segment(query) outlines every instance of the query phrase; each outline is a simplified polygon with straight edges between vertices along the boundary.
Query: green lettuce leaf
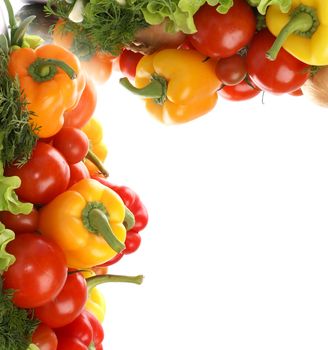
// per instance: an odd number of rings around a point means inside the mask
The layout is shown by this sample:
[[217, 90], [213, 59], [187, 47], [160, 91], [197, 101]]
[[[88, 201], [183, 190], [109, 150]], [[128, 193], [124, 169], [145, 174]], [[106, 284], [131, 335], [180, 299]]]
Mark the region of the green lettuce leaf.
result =
[[13, 231], [5, 228], [5, 227], [0, 221], [0, 271], [6, 271], [8, 267], [14, 263], [15, 261], [15, 257], [7, 252], [6, 253], [6, 248], [7, 244], [15, 238], [15, 235]]
[[167, 31], [172, 32], [182, 31], [187, 34], [191, 34], [197, 31], [193, 18], [200, 7], [207, 3], [212, 6], [217, 6], [217, 11], [223, 14], [227, 13], [229, 9], [233, 6], [233, 0], [181, 0], [146, 0], [141, 9], [146, 22], [151, 25], [161, 24], [165, 19], [167, 22]]
[[292, 0], [247, 0], [250, 5], [256, 7], [257, 7], [257, 9], [260, 14], [265, 15], [268, 6], [275, 5], [279, 6], [281, 12], [284, 13], [288, 13], [291, 7]]

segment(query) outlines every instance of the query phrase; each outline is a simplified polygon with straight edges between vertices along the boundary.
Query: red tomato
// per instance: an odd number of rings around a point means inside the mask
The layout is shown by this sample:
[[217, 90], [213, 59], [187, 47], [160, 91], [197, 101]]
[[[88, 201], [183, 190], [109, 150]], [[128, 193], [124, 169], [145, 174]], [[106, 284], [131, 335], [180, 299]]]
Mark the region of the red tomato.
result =
[[273, 62], [266, 57], [266, 52], [270, 49], [276, 38], [266, 29], [264, 29], [257, 33], [250, 44], [246, 59], [247, 70], [250, 77], [260, 89], [273, 93], [288, 93], [296, 90], [301, 87], [308, 78], [310, 73], [309, 66], [295, 58], [282, 48], [280, 50], [277, 57]]
[[218, 77], [222, 84], [232, 86], [230, 85], [235, 85], [241, 83], [245, 78], [247, 73], [246, 68], [245, 58], [237, 54], [226, 58], [219, 59], [216, 65], [215, 69], [217, 77]]
[[32, 343], [38, 346], [39, 350], [57, 350], [58, 341], [55, 333], [51, 328], [46, 325], [41, 323], [36, 329], [33, 334], [32, 337]]
[[66, 190], [69, 182], [70, 174], [69, 166], [64, 158], [55, 148], [48, 144], [39, 141], [36, 146], [29, 161], [21, 167], [10, 166], [5, 169], [5, 176], [18, 176], [21, 180], [21, 186], [15, 191], [21, 200], [35, 204], [46, 204], [59, 194]]
[[197, 12], [194, 17], [194, 21], [197, 29], [197, 32], [189, 36], [189, 40], [196, 50], [207, 56], [215, 58], [232, 56], [249, 43], [255, 32], [256, 28], [256, 19], [252, 7], [247, 4], [246, 0], [234, 0], [234, 4], [226, 14], [217, 13], [216, 6], [211, 6], [207, 4], [203, 5]]
[[124, 254], [130, 254], [135, 252], [139, 247], [141, 243], [141, 237], [138, 232], [131, 230], [129, 231], [128, 232], [126, 237], [125, 244], [126, 248], [123, 250]]
[[68, 188], [79, 181], [86, 178], [90, 178], [90, 175], [88, 170], [85, 164], [82, 161], [77, 163], [69, 165], [70, 169], [70, 179], [69, 183]]
[[258, 95], [261, 91], [261, 90], [252, 84], [252, 85], [245, 80], [240, 83], [236, 85], [232, 86], [226, 86], [219, 90], [218, 93], [219, 95], [228, 100], [237, 101], [241, 101], [250, 99]]
[[82, 274], [77, 272], [72, 272], [67, 277], [65, 284], [58, 295], [54, 299], [43, 305], [34, 309], [36, 318], [52, 328], [62, 327], [72, 322], [81, 312], [87, 300], [87, 286], [86, 281]]
[[119, 64], [121, 72], [123, 75], [129, 78], [134, 78], [136, 73], [136, 68], [138, 63], [143, 56], [141, 53], [134, 52], [130, 50], [125, 49], [121, 54], [119, 57]]
[[15, 215], [7, 211], [0, 211], [0, 221], [4, 224], [7, 229], [9, 229], [13, 230], [16, 234], [28, 232], [34, 232], [37, 230], [38, 226], [38, 219], [39, 215], [37, 209], [33, 208], [30, 214], [25, 215], [23, 214], [19, 214]]
[[77, 128], [71, 127], [64, 127], [53, 137], [53, 145], [64, 157], [69, 164], [74, 164], [79, 162], [83, 160], [87, 154], [89, 149], [89, 140], [87, 135], [81, 130]]
[[17, 306], [24, 308], [34, 308], [43, 305], [56, 297], [64, 286], [67, 276], [67, 269], [65, 257], [60, 248], [51, 240], [46, 237], [37, 234], [28, 233], [19, 235], [7, 245], [7, 251], [15, 256], [16, 260], [3, 275], [3, 283], [5, 289], [11, 289], [15, 290], [13, 301]]
[[64, 126], [82, 128], [89, 120], [92, 117], [96, 107], [97, 101], [97, 94], [95, 86], [91, 79], [87, 79], [86, 85], [78, 104], [73, 110], [65, 112], [64, 117]]

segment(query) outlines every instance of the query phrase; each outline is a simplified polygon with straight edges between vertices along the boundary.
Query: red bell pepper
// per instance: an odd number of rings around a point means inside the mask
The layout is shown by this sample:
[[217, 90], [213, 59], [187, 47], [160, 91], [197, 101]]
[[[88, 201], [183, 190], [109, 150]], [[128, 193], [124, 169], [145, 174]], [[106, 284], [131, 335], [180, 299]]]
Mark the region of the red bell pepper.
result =
[[57, 350], [87, 350], [92, 349], [99, 350], [103, 350], [102, 342], [104, 338], [104, 331], [100, 322], [91, 313], [84, 309], [79, 316], [72, 322], [64, 327], [58, 328], [55, 331], [58, 341]]
[[127, 234], [126, 238], [125, 243], [126, 248], [120, 253], [112, 259], [99, 266], [107, 266], [112, 265], [119, 261], [124, 255], [133, 253], [139, 248], [141, 241], [141, 237], [138, 233], [145, 228], [148, 223], [148, 213], [146, 208], [137, 193], [130, 188], [126, 186], [118, 186], [111, 183], [106, 179], [98, 176], [92, 177], [107, 187], [108, 187], [115, 191], [122, 199], [126, 207], [131, 211], [134, 216], [135, 221], [133, 226], [129, 228], [129, 223], [125, 223], [127, 230]]
[[135, 224], [132, 228], [134, 232], [139, 232], [145, 228], [148, 222], [148, 213], [146, 208], [142, 202], [139, 196], [130, 188], [126, 186], [118, 186], [111, 183], [105, 178], [95, 176], [94, 179], [95, 179], [104, 185], [110, 188], [116, 192], [122, 199], [126, 207], [131, 211], [134, 216], [135, 220]]

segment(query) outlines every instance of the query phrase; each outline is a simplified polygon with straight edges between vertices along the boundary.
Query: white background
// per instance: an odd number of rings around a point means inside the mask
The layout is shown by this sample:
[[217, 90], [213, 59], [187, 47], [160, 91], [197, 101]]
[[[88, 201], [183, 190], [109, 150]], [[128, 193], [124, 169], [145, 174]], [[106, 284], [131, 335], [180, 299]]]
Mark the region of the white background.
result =
[[118, 76], [113, 76], [109, 82], [101, 88], [96, 116], [103, 121], [109, 153], [107, 162], [112, 181], [130, 186], [138, 192], [149, 209], [150, 219], [149, 226], [142, 233], [143, 242], [139, 250], [111, 268], [112, 273], [145, 274], [143, 286], [126, 285], [102, 287], [107, 296], [106, 340], [105, 349], [165, 350], [169, 349], [272, 350], [328, 349], [328, 285], [327, 281], [328, 259], [327, 221], [328, 199], [328, 121], [327, 110], [315, 106], [303, 97], [265, 95], [263, 104], [261, 95], [248, 102], [231, 102], [219, 99], [217, 107], [213, 112], [188, 124], [167, 127], [159, 124], [146, 113], [142, 101], [126, 92], [117, 84]]
[[148, 208], [150, 217], [149, 225], [142, 233], [142, 245], [136, 253], [126, 257], [109, 270], [113, 273], [134, 275], [142, 273], [146, 276], [143, 285], [110, 285], [101, 287], [107, 298], [104, 350], [176, 350], [180, 349], [239, 350], [323, 350], [328, 348], [328, 285], [327, 281], [328, 261], [327, 219], [328, 203], [328, 119], [327, 110], [316, 107], [303, 97], [277, 96], [265, 94], [263, 104], [260, 95], [251, 101], [236, 103], [220, 100], [213, 112], [189, 124], [168, 127], [158, 124], [145, 112], [142, 101], [126, 92], [117, 84], [118, 76], [114, 74], [109, 82], [99, 88], [99, 100], [96, 115], [103, 123], [109, 153], [107, 161], [111, 181], [129, 186], [138, 192]]

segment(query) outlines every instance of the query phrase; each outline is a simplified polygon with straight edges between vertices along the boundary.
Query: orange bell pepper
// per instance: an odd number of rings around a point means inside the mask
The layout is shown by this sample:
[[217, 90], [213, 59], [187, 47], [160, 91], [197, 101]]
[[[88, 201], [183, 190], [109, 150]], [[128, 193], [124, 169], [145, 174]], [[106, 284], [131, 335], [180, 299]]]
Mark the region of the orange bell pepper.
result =
[[8, 70], [10, 75], [19, 79], [21, 88], [28, 102], [27, 108], [33, 112], [30, 122], [38, 127], [37, 133], [40, 138], [45, 138], [53, 136], [62, 128], [64, 121], [64, 112], [70, 110], [76, 106], [85, 87], [85, 76], [82, 74], [79, 61], [72, 53], [59, 46], [49, 44], [39, 47], [34, 50], [30, 48], [21, 48], [12, 52], [9, 59]]
[[39, 212], [39, 232], [44, 235], [54, 240], [61, 248], [65, 254], [68, 266], [77, 269], [94, 267], [107, 261], [115, 256], [125, 248], [126, 229], [123, 223], [125, 219], [126, 212], [124, 204], [121, 198], [112, 190], [92, 179], [83, 179], [75, 184], [66, 191], [60, 194], [49, 203], [41, 208]]

